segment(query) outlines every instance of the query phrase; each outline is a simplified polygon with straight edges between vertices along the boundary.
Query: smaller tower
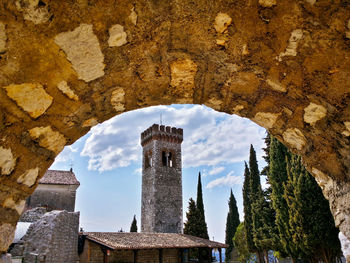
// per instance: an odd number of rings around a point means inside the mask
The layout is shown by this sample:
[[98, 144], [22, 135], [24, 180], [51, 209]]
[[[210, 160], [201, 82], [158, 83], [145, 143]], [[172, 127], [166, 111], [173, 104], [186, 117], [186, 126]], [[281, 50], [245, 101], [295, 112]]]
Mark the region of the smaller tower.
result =
[[181, 144], [183, 140], [183, 129], [154, 124], [141, 134], [141, 144], [143, 148], [142, 185], [141, 232], [147, 232], [170, 233], [182, 233], [183, 228], [182, 209], [182, 174], [181, 151]]

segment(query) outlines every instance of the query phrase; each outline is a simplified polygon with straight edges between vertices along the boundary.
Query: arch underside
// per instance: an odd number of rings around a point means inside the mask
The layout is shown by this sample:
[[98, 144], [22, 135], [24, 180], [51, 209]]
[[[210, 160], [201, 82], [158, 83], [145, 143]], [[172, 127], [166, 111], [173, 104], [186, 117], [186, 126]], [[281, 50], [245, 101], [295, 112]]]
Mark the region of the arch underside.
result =
[[6, 1], [0, 5], [0, 120], [0, 251], [6, 251], [26, 197], [33, 192], [39, 180], [65, 145], [69, 145], [88, 132], [91, 127], [121, 113], [148, 106], [177, 103], [204, 104], [216, 110], [248, 118], [267, 129], [293, 151], [301, 155], [307, 168], [317, 179], [330, 203], [335, 220], [341, 231], [350, 239], [350, 171], [350, 3], [338, 1], [277, 1], [273, 0], [197, 1], [112, 1], [83, 0], [77, 1], [38, 1], [23, 0], [19, 1]]

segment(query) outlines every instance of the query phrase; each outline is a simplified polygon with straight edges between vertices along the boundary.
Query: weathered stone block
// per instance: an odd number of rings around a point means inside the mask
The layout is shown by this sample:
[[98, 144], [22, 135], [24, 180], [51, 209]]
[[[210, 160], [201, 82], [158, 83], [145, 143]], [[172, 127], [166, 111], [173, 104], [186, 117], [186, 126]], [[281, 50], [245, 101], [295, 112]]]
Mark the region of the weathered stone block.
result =
[[109, 30], [109, 34], [110, 36], [108, 42], [108, 43], [110, 47], [119, 47], [127, 43], [127, 35], [125, 31], [124, 32], [124, 27], [118, 24], [115, 24], [117, 25], [113, 25]]
[[306, 144], [306, 139], [302, 132], [299, 129], [295, 128], [289, 128], [291, 129], [287, 129], [283, 134], [283, 137], [284, 141], [285, 141], [293, 147], [301, 151]]
[[52, 104], [53, 98], [48, 94], [46, 92], [41, 84], [35, 83], [26, 83], [22, 84], [17, 84], [19, 85], [14, 84], [7, 86], [3, 87], [6, 91], [8, 96], [13, 100], [25, 111], [33, 118], [36, 118], [44, 114], [48, 107]]
[[38, 140], [39, 144], [39, 145], [52, 151], [56, 153], [56, 154], [60, 153], [63, 149], [66, 143], [66, 140], [64, 136], [58, 132], [52, 130], [51, 126], [48, 126], [44, 127], [38, 127], [32, 128], [29, 132], [30, 135], [33, 140]]
[[228, 14], [224, 13], [218, 13], [215, 19], [214, 26], [215, 29], [218, 33], [222, 33], [226, 31], [228, 27], [232, 22], [232, 19]]
[[0, 146], [0, 169], [1, 175], [9, 175], [13, 170], [15, 166], [16, 162], [16, 158], [14, 158], [12, 153], [11, 149], [7, 149]]
[[77, 73], [79, 78], [87, 82], [91, 81], [100, 77], [104, 75], [104, 68], [105, 66], [103, 62], [104, 58], [100, 48], [99, 42], [97, 38], [92, 29], [92, 25], [85, 24], [81, 24], [80, 26], [69, 32], [65, 32], [58, 34], [55, 38], [55, 42], [63, 49], [66, 54], [69, 61], [71, 62], [74, 69]]
[[35, 183], [38, 176], [39, 169], [37, 166], [36, 168], [30, 169], [21, 175], [17, 180], [18, 183], [27, 185], [29, 187], [33, 186]]

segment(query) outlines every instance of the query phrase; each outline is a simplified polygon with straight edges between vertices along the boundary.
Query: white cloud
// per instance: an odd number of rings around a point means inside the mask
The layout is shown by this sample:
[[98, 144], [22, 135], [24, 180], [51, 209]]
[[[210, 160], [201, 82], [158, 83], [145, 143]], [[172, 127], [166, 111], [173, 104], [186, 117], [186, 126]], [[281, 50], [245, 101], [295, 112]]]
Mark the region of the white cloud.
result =
[[55, 161], [53, 165], [57, 165], [59, 163], [68, 163], [69, 165], [73, 164], [73, 154], [77, 152], [78, 149], [70, 145], [71, 146], [68, 146], [64, 147], [63, 151], [55, 158]]
[[248, 159], [250, 143], [253, 144], [257, 153], [258, 159], [261, 159], [263, 143], [262, 139], [265, 135], [265, 130], [256, 125], [249, 120], [237, 116], [220, 113], [201, 105], [176, 105], [174, 106], [163, 106], [151, 107], [125, 113], [117, 116], [103, 123], [92, 128], [89, 133], [83, 149], [80, 155], [89, 157], [89, 162], [88, 169], [93, 170], [104, 171], [127, 166], [134, 162], [141, 162], [142, 149], [140, 143], [140, 133], [155, 123], [159, 123], [159, 117], [162, 113], [163, 124], [171, 126], [180, 127], [184, 129], [184, 140], [182, 144], [182, 162], [184, 167], [197, 167], [202, 165], [215, 166], [226, 163], [239, 162]]
[[134, 170], [134, 174], [139, 175], [143, 174], [142, 173], [142, 168], [139, 168]]
[[213, 167], [212, 170], [209, 171], [209, 175], [215, 175], [220, 173], [225, 170], [225, 167], [220, 166], [218, 167]]
[[227, 176], [220, 177], [216, 179], [209, 182], [206, 187], [208, 189], [213, 188], [219, 186], [227, 186], [242, 185], [243, 182], [242, 177], [233, 175], [234, 172], [232, 170], [231, 172], [226, 175]]

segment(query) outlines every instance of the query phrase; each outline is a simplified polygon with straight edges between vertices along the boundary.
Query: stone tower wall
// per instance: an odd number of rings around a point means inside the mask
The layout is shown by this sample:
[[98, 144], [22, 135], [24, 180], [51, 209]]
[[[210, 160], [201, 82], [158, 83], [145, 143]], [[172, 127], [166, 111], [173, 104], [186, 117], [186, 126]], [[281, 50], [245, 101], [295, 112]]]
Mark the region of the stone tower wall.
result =
[[[182, 174], [181, 151], [181, 144], [183, 137], [183, 133], [182, 129], [154, 125], [141, 134], [141, 143], [143, 147], [143, 160], [142, 201], [141, 232], [148, 232], [182, 233], [183, 226], [182, 209]], [[163, 165], [162, 152], [172, 152], [172, 167]]]

